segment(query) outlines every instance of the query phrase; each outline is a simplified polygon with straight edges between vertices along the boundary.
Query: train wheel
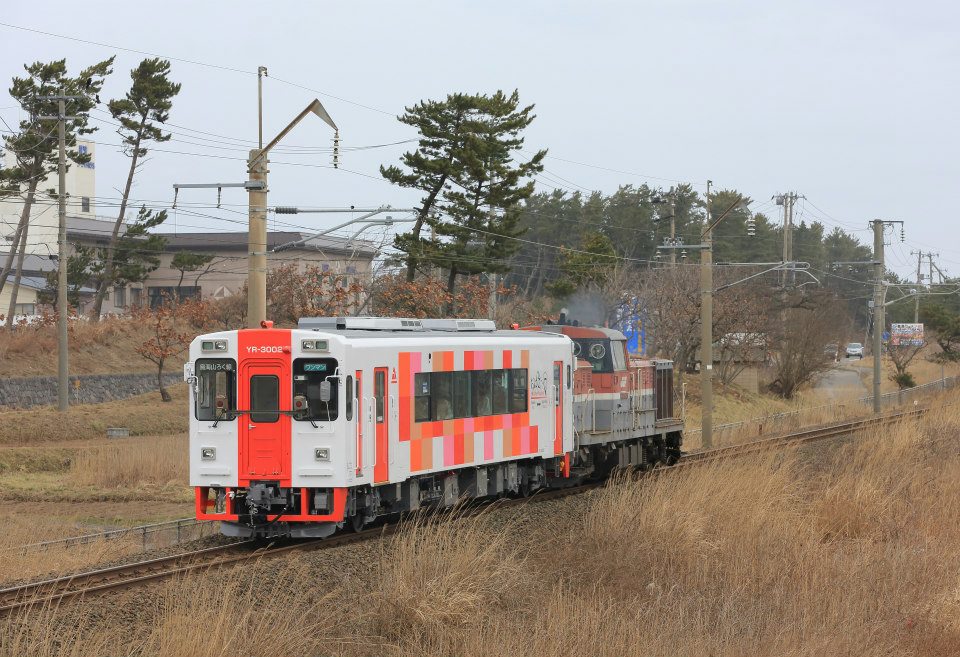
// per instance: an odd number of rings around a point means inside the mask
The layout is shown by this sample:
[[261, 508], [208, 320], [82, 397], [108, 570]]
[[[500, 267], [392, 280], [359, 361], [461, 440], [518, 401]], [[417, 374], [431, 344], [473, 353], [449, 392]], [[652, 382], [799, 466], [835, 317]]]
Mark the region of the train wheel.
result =
[[350, 527], [356, 534], [363, 530], [367, 523], [364, 515], [358, 513], [350, 517]]

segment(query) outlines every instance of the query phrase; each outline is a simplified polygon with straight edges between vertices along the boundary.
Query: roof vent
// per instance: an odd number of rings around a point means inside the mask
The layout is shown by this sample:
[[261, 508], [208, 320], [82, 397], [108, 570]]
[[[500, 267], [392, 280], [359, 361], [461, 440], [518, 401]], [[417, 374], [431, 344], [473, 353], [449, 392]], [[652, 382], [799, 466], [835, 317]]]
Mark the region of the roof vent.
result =
[[496, 330], [495, 322], [491, 320], [481, 319], [425, 319], [421, 321], [424, 328], [429, 330], [444, 331], [467, 331], [492, 332]]
[[424, 327], [418, 319], [371, 317], [306, 317], [299, 319], [297, 328], [311, 330], [362, 330], [385, 331], [422, 331]]

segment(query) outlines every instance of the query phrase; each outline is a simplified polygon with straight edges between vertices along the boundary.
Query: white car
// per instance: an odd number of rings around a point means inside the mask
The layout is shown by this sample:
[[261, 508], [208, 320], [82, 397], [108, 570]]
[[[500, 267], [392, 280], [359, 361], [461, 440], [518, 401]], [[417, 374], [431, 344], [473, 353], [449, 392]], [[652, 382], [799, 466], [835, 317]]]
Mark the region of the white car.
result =
[[864, 346], [860, 343], [848, 343], [845, 352], [846, 358], [851, 358], [856, 357], [862, 359], [864, 355]]

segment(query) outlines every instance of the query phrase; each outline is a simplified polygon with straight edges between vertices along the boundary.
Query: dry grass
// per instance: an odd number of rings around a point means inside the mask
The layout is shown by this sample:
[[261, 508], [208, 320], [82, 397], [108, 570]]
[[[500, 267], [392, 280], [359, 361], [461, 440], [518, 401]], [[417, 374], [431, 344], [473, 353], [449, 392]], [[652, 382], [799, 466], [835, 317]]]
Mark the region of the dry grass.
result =
[[[744, 656], [901, 655], [940, 657], [960, 652], [960, 413], [953, 405], [837, 449], [832, 460], [821, 452], [780, 453], [686, 469], [665, 470], [638, 480], [619, 480], [584, 500], [581, 514], [544, 514], [541, 506], [529, 507], [526, 527], [485, 517], [438, 524], [412, 523], [377, 551], [358, 546], [360, 567], [344, 553], [330, 566], [344, 576], [322, 579], [304, 561], [197, 578], [169, 586], [134, 629], [84, 622], [84, 637], [53, 647], [43, 639], [50, 632], [39, 623], [16, 624], [17, 643], [4, 642], [0, 654], [73, 655], [79, 643], [99, 654], [187, 656], [240, 654], [485, 656], [574, 655]], [[104, 645], [122, 630], [126, 645]]]
[[176, 484], [187, 486], [189, 469], [186, 436], [165, 436], [125, 440], [112, 444], [78, 450], [70, 465], [70, 477], [77, 485], [95, 486], [103, 488], [121, 487], [134, 488], [145, 485], [157, 485]]
[[[153, 365], [136, 354], [134, 348], [149, 338], [149, 328], [131, 318], [105, 318], [96, 324], [82, 319], [69, 324], [69, 341], [71, 374], [85, 374], [127, 372], [153, 372]], [[57, 370], [57, 342], [55, 325], [19, 327], [11, 331], [0, 329], [0, 376], [22, 377], [27, 376], [55, 375]], [[177, 364], [173, 362], [171, 371], [176, 371]]]
[[55, 407], [39, 407], [26, 410], [0, 410], [0, 445], [31, 445], [40, 442], [98, 439], [105, 436], [107, 427], [127, 427], [133, 435], [159, 435], [181, 433], [188, 431], [187, 384], [178, 384], [168, 388], [173, 398], [173, 402], [163, 403], [158, 392], [150, 392], [123, 400], [96, 404], [73, 405], [66, 414], [59, 413]]
[[55, 517], [34, 517], [26, 518], [14, 516], [4, 519], [4, 531], [0, 536], [0, 582], [9, 582], [35, 578], [41, 576], [74, 572], [139, 551], [137, 543], [133, 538], [98, 541], [68, 547], [56, 546], [47, 549], [25, 548], [25, 546], [87, 533], [67, 524]]

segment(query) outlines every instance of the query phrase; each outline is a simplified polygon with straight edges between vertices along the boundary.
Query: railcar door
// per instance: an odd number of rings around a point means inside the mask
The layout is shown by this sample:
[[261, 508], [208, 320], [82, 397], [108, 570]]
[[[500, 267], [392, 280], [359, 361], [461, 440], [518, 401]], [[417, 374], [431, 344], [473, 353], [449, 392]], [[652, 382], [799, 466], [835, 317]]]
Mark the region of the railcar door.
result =
[[374, 469], [374, 483], [381, 483], [389, 480], [389, 456], [388, 431], [389, 425], [387, 403], [387, 368], [379, 367], [374, 370], [374, 414], [375, 438]]
[[554, 396], [555, 411], [554, 428], [554, 455], [559, 455], [563, 453], [563, 411], [564, 407], [563, 398], [563, 391], [564, 387], [563, 378], [563, 361], [555, 361], [553, 367], [553, 386], [555, 391]]
[[279, 411], [288, 410], [288, 398], [281, 391], [290, 391], [289, 374], [281, 363], [275, 360], [244, 364], [239, 387], [240, 407], [250, 411], [239, 416], [239, 455], [241, 480], [276, 480], [290, 482], [290, 416]]

